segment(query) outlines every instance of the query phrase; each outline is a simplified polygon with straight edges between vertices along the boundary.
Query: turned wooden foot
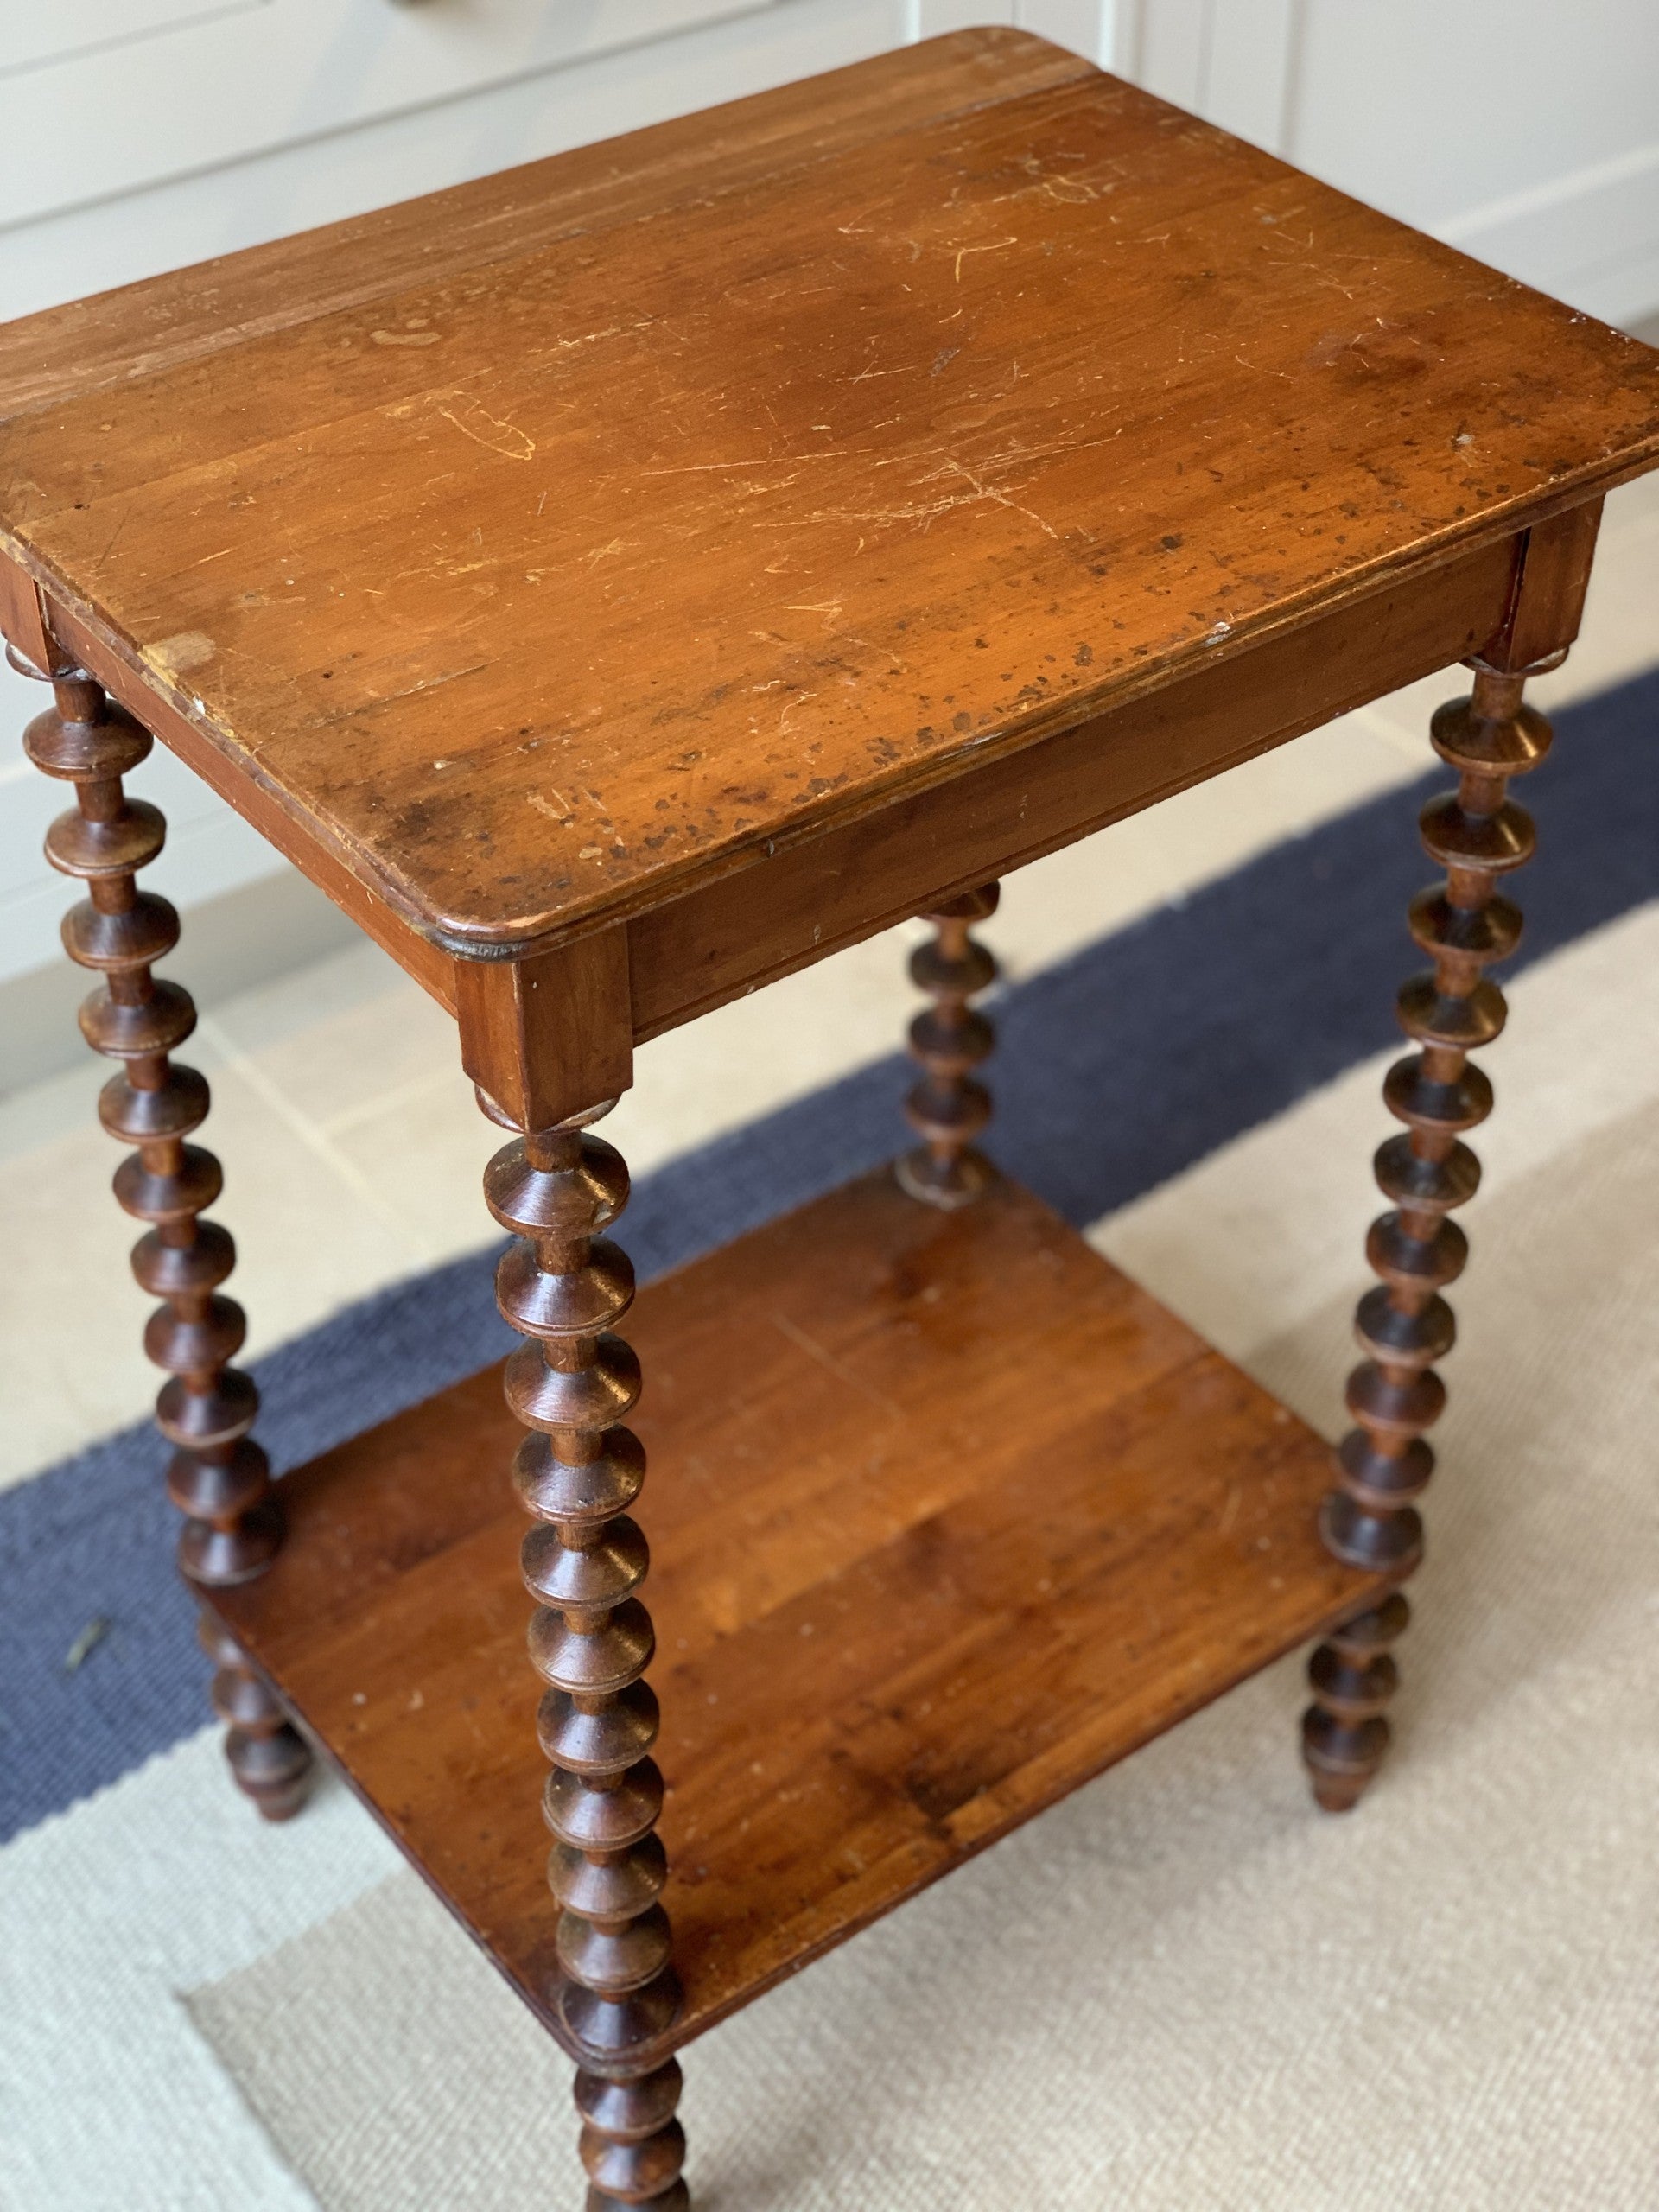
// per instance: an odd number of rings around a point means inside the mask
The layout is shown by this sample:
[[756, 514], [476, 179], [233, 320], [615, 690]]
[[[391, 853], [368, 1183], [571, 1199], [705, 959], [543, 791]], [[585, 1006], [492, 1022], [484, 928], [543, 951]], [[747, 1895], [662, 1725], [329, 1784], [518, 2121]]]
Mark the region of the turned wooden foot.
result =
[[896, 1163], [897, 1179], [910, 1196], [945, 1211], [968, 1205], [985, 1187], [995, 1171], [972, 1142], [990, 1119], [992, 1099], [971, 1071], [989, 1056], [995, 1039], [992, 1023], [969, 1002], [995, 982], [998, 972], [994, 955], [969, 935], [969, 923], [993, 915], [999, 903], [1000, 887], [994, 882], [940, 906], [921, 918], [935, 925], [936, 938], [913, 952], [909, 963], [910, 978], [935, 1001], [909, 1027], [909, 1050], [924, 1071], [906, 1099], [906, 1117], [924, 1141]]
[[[1454, 1344], [1455, 1318], [1441, 1292], [1465, 1268], [1468, 1242], [1448, 1214], [1474, 1195], [1481, 1170], [1462, 1136], [1491, 1111], [1491, 1084], [1467, 1056], [1500, 1033], [1507, 1013], [1502, 991], [1482, 970], [1514, 950], [1522, 927], [1518, 909], [1496, 892], [1497, 879], [1529, 859], [1535, 841], [1530, 817], [1508, 797], [1508, 781], [1542, 760], [1552, 736], [1546, 719], [1522, 702], [1527, 669], [1508, 673], [1476, 660], [1472, 698], [1443, 706], [1433, 718], [1433, 748], [1460, 774], [1458, 791], [1431, 800], [1420, 818], [1424, 845], [1447, 875], [1412, 902], [1410, 931], [1434, 966], [1406, 983], [1397, 1001], [1400, 1023], [1421, 1048], [1391, 1067], [1384, 1084], [1384, 1103], [1406, 1128], [1378, 1150], [1376, 1177], [1393, 1207], [1371, 1225], [1366, 1254], [1381, 1282], [1359, 1302], [1355, 1330], [1366, 1357], [1349, 1378], [1346, 1402], [1356, 1423], [1336, 1453], [1337, 1487], [1325, 1498], [1319, 1523], [1325, 1548], [1344, 1562], [1405, 1580], [1422, 1556], [1422, 1525], [1416, 1506], [1435, 1466], [1424, 1432], [1440, 1416], [1446, 1392], [1434, 1365]], [[1330, 1811], [1351, 1809], [1382, 1760], [1390, 1738], [1385, 1708], [1398, 1679], [1390, 1649], [1410, 1617], [1398, 1592], [1351, 1620], [1315, 1650], [1309, 1668], [1313, 1701], [1304, 1717], [1303, 1747], [1318, 1802]]]
[[[137, 887], [135, 873], [161, 852], [166, 827], [156, 808], [125, 795], [121, 779], [149, 754], [151, 738], [83, 671], [71, 669], [53, 678], [55, 705], [26, 730], [28, 754], [43, 772], [73, 784], [78, 805], [52, 823], [45, 850], [54, 868], [86, 883], [90, 896], [66, 916], [62, 938], [73, 959], [105, 977], [81, 1009], [80, 1027], [92, 1047], [124, 1064], [99, 1096], [99, 1118], [111, 1135], [135, 1147], [117, 1170], [113, 1189], [124, 1210], [149, 1226], [132, 1251], [137, 1282], [160, 1301], [144, 1332], [147, 1355], [170, 1376], [157, 1396], [156, 1423], [175, 1448], [167, 1473], [168, 1493], [184, 1516], [177, 1557], [187, 1580], [204, 1588], [240, 1584], [264, 1572], [282, 1542], [283, 1520], [264, 1454], [251, 1435], [259, 1402], [252, 1380], [229, 1364], [246, 1334], [243, 1309], [219, 1290], [235, 1264], [230, 1233], [200, 1216], [219, 1196], [223, 1178], [214, 1154], [188, 1141], [209, 1110], [207, 1082], [169, 1057], [195, 1027], [195, 1008], [187, 991], [150, 972], [179, 940], [178, 916], [167, 900]], [[302, 1802], [311, 1776], [312, 1755], [270, 1690], [221, 1630], [205, 1624], [204, 1640], [216, 1667], [213, 1702], [229, 1726], [227, 1752], [237, 1780], [267, 1818], [288, 1818]]]
[[1380, 1606], [1366, 1611], [1336, 1631], [1317, 1649], [1309, 1668], [1316, 1701], [1303, 1716], [1303, 1751], [1317, 1802], [1326, 1811], [1339, 1812], [1352, 1808], [1386, 1753], [1389, 1732], [1383, 1712], [1397, 1685], [1397, 1670], [1389, 1648], [1409, 1624], [1409, 1608], [1404, 1595], [1395, 1592]]
[[586, 2212], [620, 2212], [620, 2208], [647, 2204], [652, 2212], [688, 2212], [691, 2199], [681, 2173], [685, 2147], [684, 2133], [675, 2115], [682, 2085], [681, 2069], [673, 2060], [636, 2081], [616, 2081], [584, 2069], [576, 2077], [575, 2101], [582, 2123], [581, 2156], [590, 2181]]
[[[522, 1543], [522, 1573], [536, 1606], [530, 1631], [531, 1661], [546, 1685], [537, 1713], [538, 1738], [551, 1764], [542, 1810], [554, 1840], [547, 1876], [559, 1910], [556, 1942], [562, 1972], [552, 1995], [569, 2046], [582, 2060], [576, 2090], [590, 2212], [642, 2204], [672, 2212], [690, 2204], [681, 2171], [685, 2143], [674, 2113], [682, 2077], [673, 2062], [640, 2075], [634, 2052], [671, 2024], [680, 2006], [667, 1916], [659, 1902], [667, 1865], [656, 1830], [664, 1780], [650, 1754], [659, 1725], [657, 1700], [643, 1678], [655, 1645], [651, 1619], [637, 1593], [648, 1570], [646, 1538], [629, 1513], [645, 1478], [645, 1451], [624, 1421], [640, 1394], [639, 1361], [612, 1328], [633, 1300], [633, 1268], [620, 1249], [600, 1234], [623, 1211], [630, 1185], [621, 1155], [588, 1130], [608, 1104], [517, 1138], [493, 1158], [486, 1173], [486, 1203], [515, 1239], [497, 1270], [498, 1300], [505, 1318], [529, 1340], [506, 1363], [507, 1402], [530, 1431], [514, 1461], [515, 1484], [535, 1523]], [[480, 1093], [484, 1110], [507, 1128], [513, 1125]]]
[[264, 1819], [277, 1822], [292, 1817], [304, 1805], [314, 1780], [314, 1761], [309, 1747], [293, 1724], [284, 1707], [239, 1647], [211, 1614], [203, 1612], [199, 1629], [200, 1640], [214, 1667], [212, 1704], [226, 1727], [225, 1751], [234, 1780]]

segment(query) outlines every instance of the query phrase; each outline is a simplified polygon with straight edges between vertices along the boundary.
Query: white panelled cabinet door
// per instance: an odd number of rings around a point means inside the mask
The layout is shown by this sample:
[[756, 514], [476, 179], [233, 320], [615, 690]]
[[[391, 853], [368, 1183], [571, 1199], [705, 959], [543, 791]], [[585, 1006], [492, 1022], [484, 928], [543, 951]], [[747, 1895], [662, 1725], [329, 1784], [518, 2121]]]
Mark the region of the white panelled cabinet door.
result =
[[296, 141], [726, 18], [766, 13], [777, 0], [0, 0], [0, 221], [15, 224]]

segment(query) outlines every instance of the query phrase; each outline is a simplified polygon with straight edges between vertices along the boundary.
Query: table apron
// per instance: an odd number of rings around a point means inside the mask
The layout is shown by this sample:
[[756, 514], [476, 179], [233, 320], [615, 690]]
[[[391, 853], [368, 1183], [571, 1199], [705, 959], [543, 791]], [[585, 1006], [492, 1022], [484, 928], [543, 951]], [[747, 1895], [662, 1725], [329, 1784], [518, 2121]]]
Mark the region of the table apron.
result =
[[423, 934], [240, 767], [68, 610], [52, 608], [53, 637], [449, 1011], [506, 993], [512, 971], [535, 968], [546, 988], [569, 967], [626, 983], [632, 1039], [613, 1036], [610, 1058], [951, 897], [1044, 855], [1476, 651], [1504, 621], [1526, 537], [1487, 543], [1443, 566], [1392, 582], [1249, 649], [1203, 665], [1084, 723], [955, 770], [950, 778], [817, 835], [784, 844], [677, 898], [563, 944], [506, 959], [466, 962]]
[[1391, 584], [1243, 652], [1214, 662], [1089, 721], [969, 768], [828, 833], [792, 845], [628, 921], [627, 928], [633, 1039], [639, 1044], [969, 888], [995, 878], [1465, 657], [1491, 638], [1504, 620], [1522, 539], [1488, 543], [1445, 566]]

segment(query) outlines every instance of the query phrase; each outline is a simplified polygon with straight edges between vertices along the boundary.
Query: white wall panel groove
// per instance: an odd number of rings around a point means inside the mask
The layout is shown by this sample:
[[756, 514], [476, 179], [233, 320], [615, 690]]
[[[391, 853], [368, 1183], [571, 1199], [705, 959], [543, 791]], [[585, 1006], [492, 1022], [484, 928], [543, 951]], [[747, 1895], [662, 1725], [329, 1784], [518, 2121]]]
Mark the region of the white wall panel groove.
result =
[[10, 79], [42, 68], [86, 59], [101, 51], [170, 35], [213, 18], [235, 16], [276, 4], [275, 0], [53, 0], [50, 5], [26, 6], [15, 0], [0, 12], [0, 86]]
[[1120, 0], [1113, 60], [1120, 73], [1504, 270], [1615, 322], [1639, 320], [1659, 308], [1659, 9], [1649, 0]]

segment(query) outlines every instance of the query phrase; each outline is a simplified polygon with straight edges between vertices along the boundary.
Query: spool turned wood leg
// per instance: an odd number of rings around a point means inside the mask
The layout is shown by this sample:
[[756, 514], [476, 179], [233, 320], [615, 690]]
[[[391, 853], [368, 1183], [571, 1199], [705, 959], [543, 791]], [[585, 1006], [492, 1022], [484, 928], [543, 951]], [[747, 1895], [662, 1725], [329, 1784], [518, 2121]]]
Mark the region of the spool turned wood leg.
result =
[[[156, 1422], [175, 1448], [167, 1475], [168, 1494], [186, 1517], [179, 1544], [179, 1565], [188, 1581], [207, 1587], [241, 1584], [266, 1569], [282, 1541], [282, 1518], [264, 1452], [250, 1436], [259, 1402], [252, 1380], [228, 1364], [246, 1334], [242, 1308], [219, 1291], [236, 1258], [230, 1233], [199, 1217], [219, 1197], [223, 1177], [213, 1154], [186, 1141], [207, 1116], [210, 1095], [204, 1077], [169, 1058], [195, 1027], [195, 1008], [187, 992], [150, 972], [179, 939], [178, 915], [166, 899], [137, 887], [134, 874], [161, 851], [166, 827], [156, 807], [126, 797], [120, 779], [149, 753], [151, 738], [83, 671], [73, 669], [53, 678], [54, 706], [29, 725], [25, 747], [37, 768], [74, 785], [77, 807], [52, 823], [45, 848], [53, 866], [86, 883], [90, 895], [65, 918], [62, 938], [72, 958], [105, 978], [80, 1009], [80, 1027], [92, 1046], [124, 1064], [100, 1093], [99, 1118], [111, 1135], [137, 1147], [115, 1173], [114, 1191], [124, 1211], [150, 1225], [131, 1255], [138, 1283], [161, 1300], [144, 1332], [147, 1355], [170, 1376], [157, 1397]], [[226, 1752], [237, 1782], [268, 1820], [289, 1818], [302, 1804], [313, 1772], [312, 1753], [269, 1687], [211, 1616], [203, 1615], [201, 1638], [214, 1663], [213, 1705], [227, 1724]], [[24, 674], [41, 674], [12, 655]]]
[[[645, 2204], [654, 2212], [686, 2212], [683, 2132], [674, 2114], [682, 2081], [677, 2063], [643, 2068], [635, 2053], [671, 2025], [680, 2005], [661, 1892], [667, 1865], [655, 1827], [663, 1800], [663, 1778], [649, 1754], [658, 1728], [658, 1701], [643, 1678], [655, 1644], [651, 1620], [637, 1593], [648, 1569], [646, 1540], [628, 1512], [645, 1479], [644, 1448], [623, 1422], [640, 1394], [639, 1362], [613, 1328], [633, 1299], [633, 1271], [624, 1252], [600, 1234], [622, 1212], [630, 1185], [620, 1154], [588, 1130], [608, 1103], [546, 1129], [522, 1133], [492, 1160], [485, 1180], [489, 1211], [516, 1238], [497, 1271], [498, 1301], [508, 1322], [529, 1339], [506, 1363], [507, 1402], [531, 1431], [514, 1459], [514, 1482], [535, 1524], [524, 1540], [521, 1567], [536, 1607], [529, 1633], [531, 1662], [547, 1685], [537, 1714], [539, 1740], [552, 1765], [542, 1809], [554, 1840], [547, 1872], [560, 1910], [556, 1937], [562, 1978], [554, 1996], [569, 2044], [580, 2056], [575, 2090], [590, 2212]], [[480, 1091], [483, 1110], [506, 1128], [514, 1124]]]
[[991, 1096], [971, 1071], [988, 1058], [995, 1042], [993, 1025], [969, 1002], [995, 982], [999, 970], [992, 953], [969, 935], [969, 925], [995, 912], [1001, 888], [993, 882], [946, 903], [920, 918], [934, 925], [936, 938], [913, 952], [908, 966], [912, 981], [934, 1001], [909, 1027], [909, 1049], [924, 1072], [906, 1097], [906, 1117], [924, 1141], [898, 1161], [895, 1171], [902, 1188], [917, 1199], [947, 1211], [966, 1205], [985, 1187], [995, 1171], [972, 1142], [991, 1118]]
[[[1440, 1415], [1446, 1393], [1433, 1364], [1452, 1348], [1456, 1324], [1441, 1289], [1463, 1271], [1467, 1239], [1448, 1214], [1475, 1194], [1480, 1166], [1461, 1137], [1491, 1111], [1491, 1084], [1467, 1055], [1500, 1033], [1507, 1013], [1502, 990], [1481, 971], [1514, 950], [1522, 928], [1520, 912], [1495, 889], [1497, 878], [1530, 858], [1535, 839], [1531, 818], [1506, 795], [1509, 779], [1539, 765], [1550, 744], [1550, 725], [1521, 698], [1526, 677], [1560, 662], [1560, 656], [1508, 673], [1476, 660], [1472, 698], [1443, 706], [1432, 719], [1433, 748], [1460, 775], [1458, 791], [1432, 799], [1420, 817], [1423, 844], [1447, 876], [1412, 902], [1409, 928], [1434, 964], [1402, 988], [1398, 1019], [1421, 1048], [1391, 1067], [1384, 1083], [1384, 1103], [1406, 1128], [1378, 1150], [1376, 1177], [1393, 1207], [1371, 1225], [1366, 1254], [1381, 1282], [1360, 1301], [1355, 1327], [1366, 1358], [1348, 1379], [1347, 1404], [1356, 1422], [1336, 1454], [1337, 1488], [1325, 1497], [1320, 1527], [1325, 1547], [1341, 1560], [1404, 1580], [1421, 1557], [1422, 1526], [1416, 1507], [1435, 1464], [1424, 1433]], [[1346, 1624], [1315, 1650], [1309, 1670], [1314, 1700], [1303, 1718], [1303, 1750], [1319, 1803], [1332, 1812], [1351, 1808], [1382, 1761], [1390, 1738], [1384, 1710], [1397, 1683], [1391, 1647], [1410, 1619], [1408, 1601], [1397, 1590]]]

